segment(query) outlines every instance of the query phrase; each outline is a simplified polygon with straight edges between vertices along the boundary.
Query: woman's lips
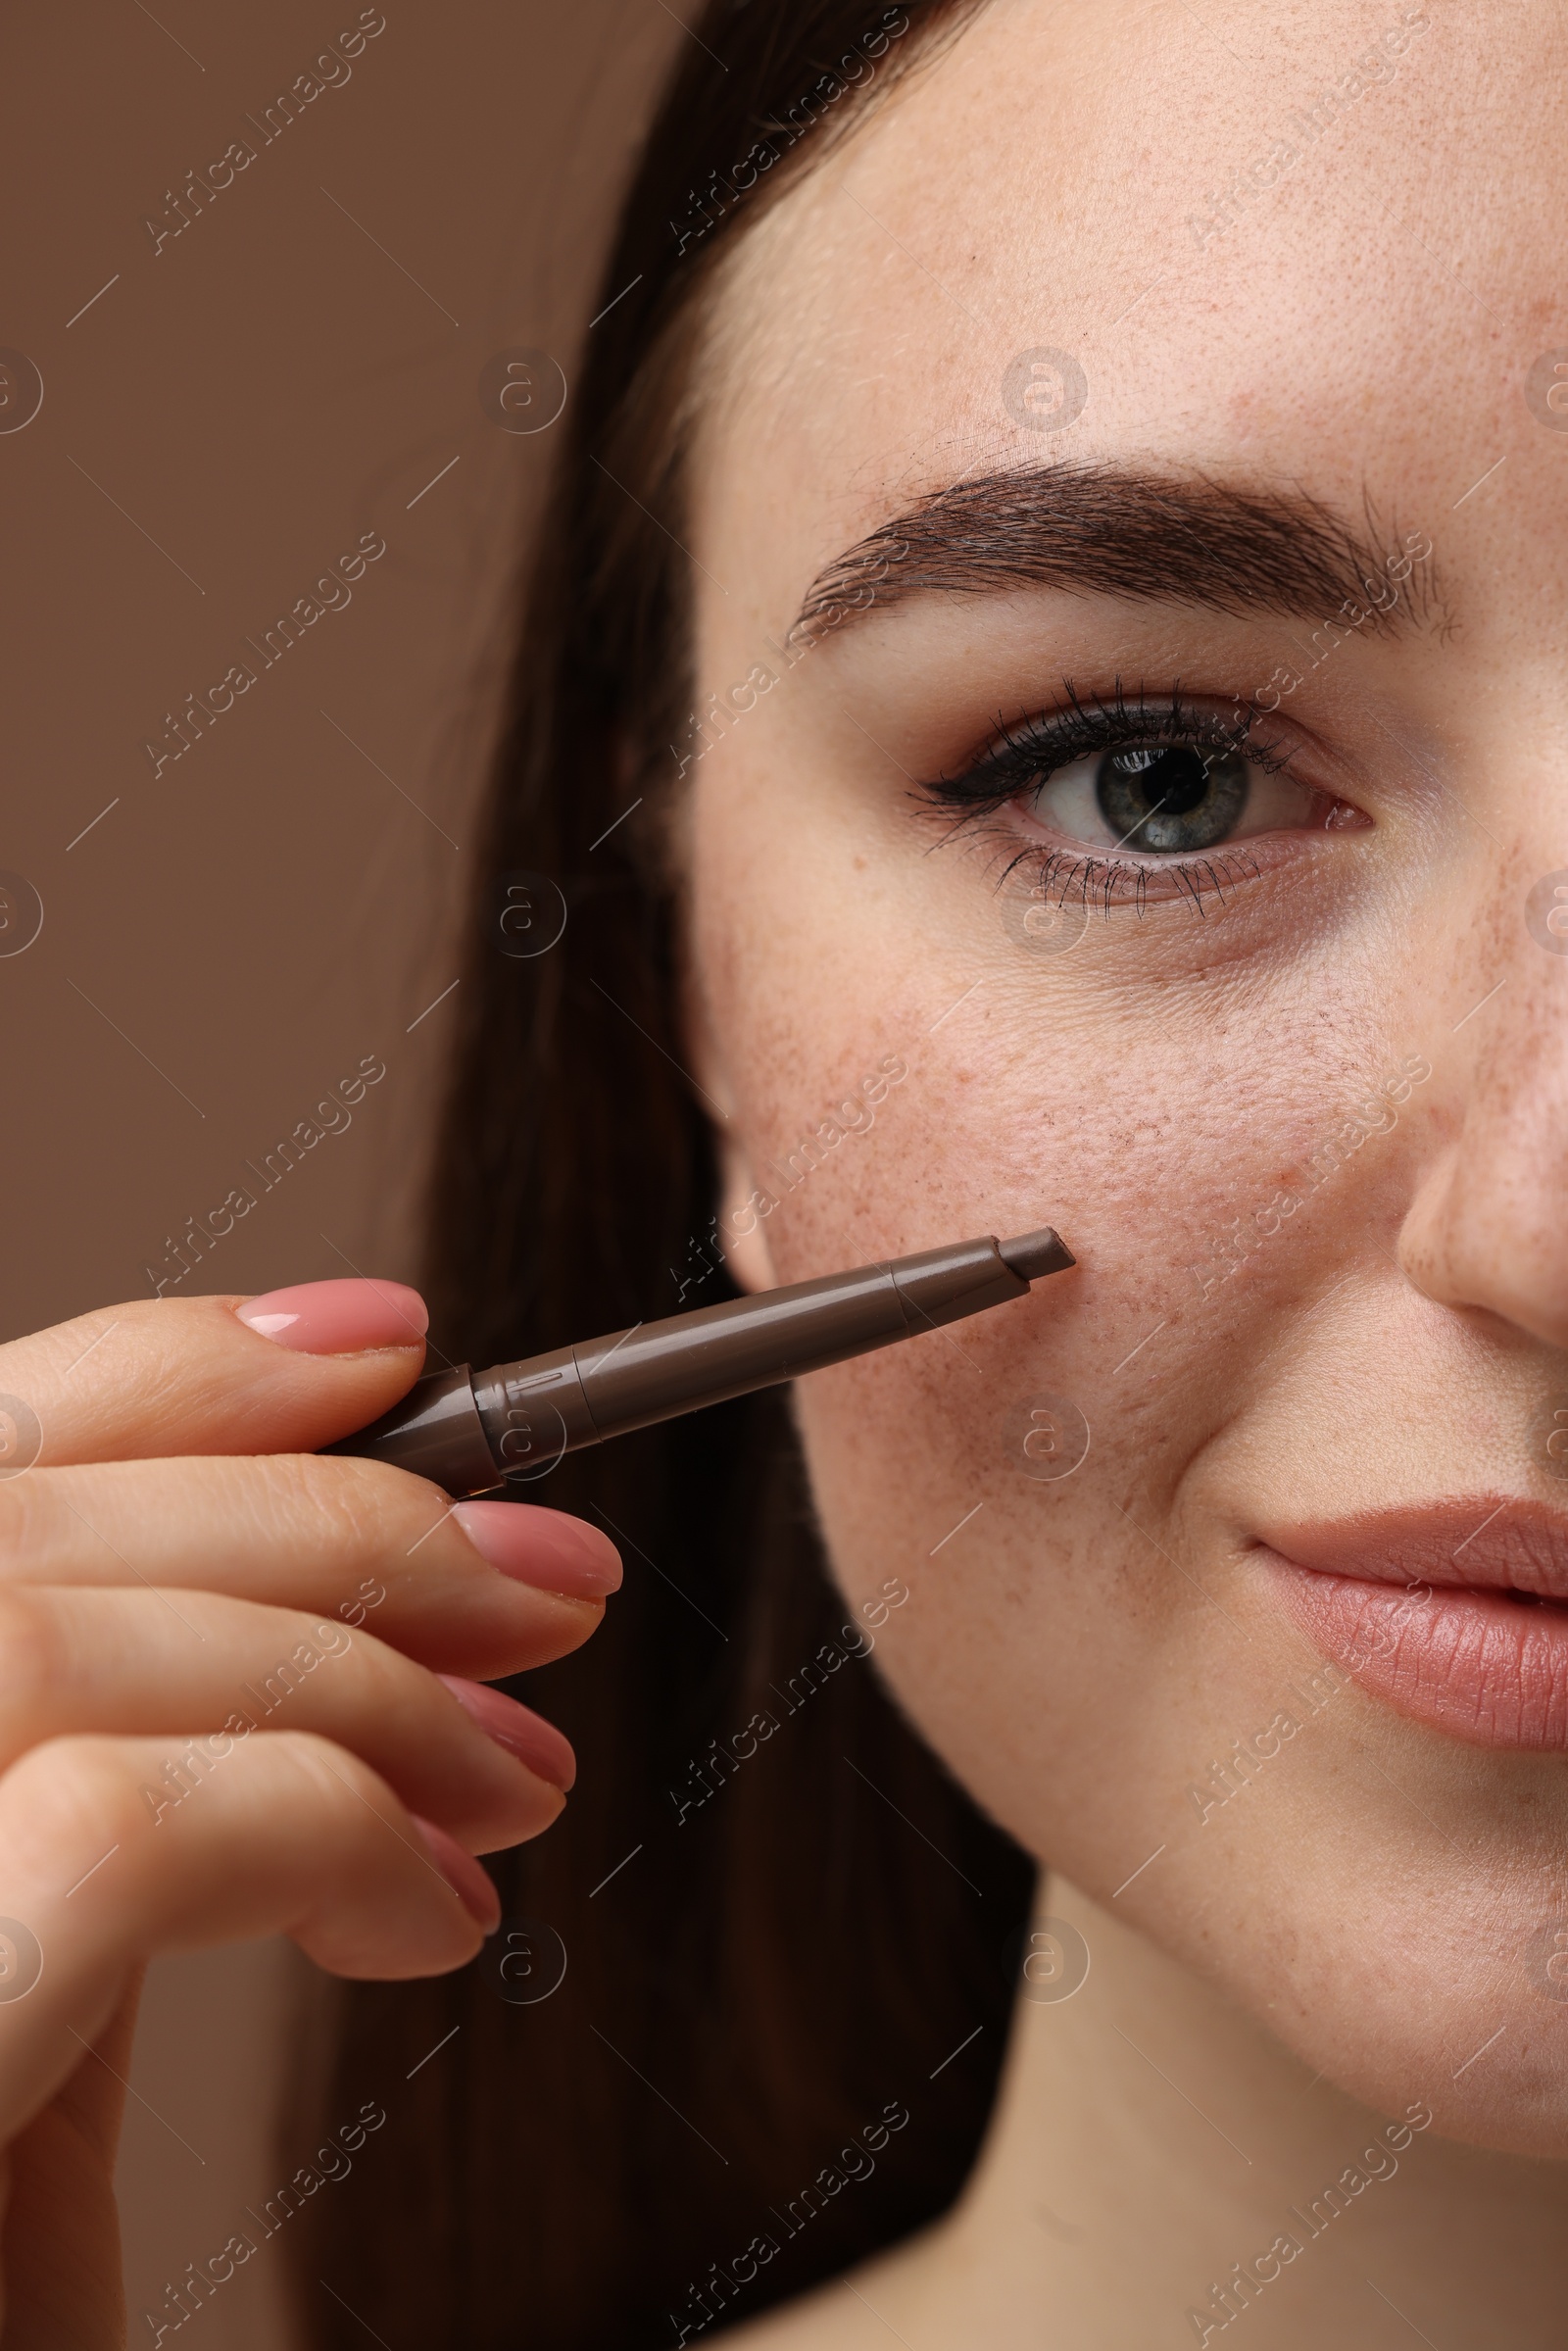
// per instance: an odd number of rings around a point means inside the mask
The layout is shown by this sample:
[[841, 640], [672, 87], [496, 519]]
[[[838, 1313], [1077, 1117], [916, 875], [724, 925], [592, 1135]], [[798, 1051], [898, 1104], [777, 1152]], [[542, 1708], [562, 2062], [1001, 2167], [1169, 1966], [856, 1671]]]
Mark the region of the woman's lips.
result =
[[1255, 1554], [1288, 1613], [1319, 1649], [1396, 1710], [1473, 1743], [1499, 1748], [1568, 1751], [1568, 1519], [1543, 1505], [1486, 1495], [1412, 1509], [1372, 1513], [1317, 1526], [1282, 1523], [1262, 1535]]

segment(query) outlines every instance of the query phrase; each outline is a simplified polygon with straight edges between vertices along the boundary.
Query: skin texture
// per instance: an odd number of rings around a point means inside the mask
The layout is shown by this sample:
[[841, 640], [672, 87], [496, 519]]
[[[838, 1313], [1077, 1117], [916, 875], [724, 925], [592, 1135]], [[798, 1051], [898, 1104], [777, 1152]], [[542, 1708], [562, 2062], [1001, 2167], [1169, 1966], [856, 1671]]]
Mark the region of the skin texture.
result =
[[[1259, 2252], [1389, 2118], [1427, 2112], [1395, 2183], [1376, 2185], [1246, 2308], [1254, 2343], [1432, 2341], [1544, 2345], [1559, 2338], [1568, 2116], [1568, 2008], [1544, 1971], [1543, 1936], [1568, 1915], [1563, 1754], [1488, 1749], [1395, 1709], [1351, 1675], [1317, 1706], [1293, 1698], [1324, 1664], [1256, 1549], [1264, 1530], [1396, 1505], [1536, 1503], [1560, 1552], [1568, 1514], [1533, 1430], [1565, 1376], [1568, 960], [1531, 934], [1525, 902], [1568, 857], [1568, 707], [1562, 682], [1568, 440], [1524, 395], [1532, 363], [1568, 339], [1553, 232], [1564, 163], [1561, 33], [1544, 14], [1477, 21], [1431, 9], [1396, 64], [1218, 234], [1208, 191], [1290, 133], [1287, 120], [1402, 18], [1338, 6], [1095, 9], [1000, 0], [796, 182], [736, 247], [717, 294], [692, 491], [699, 703], [769, 663], [816, 575], [867, 533], [970, 469], [1111, 462], [1317, 497], [1388, 550], [1424, 535], [1426, 626], [1348, 632], [1313, 664], [1312, 616], [1201, 613], [1165, 602], [1020, 587], [1003, 596], [921, 593], [834, 628], [715, 738], [689, 777], [694, 1053], [723, 1118], [732, 1262], [757, 1287], [976, 1233], [1056, 1224], [1082, 1263], [1024, 1304], [812, 1378], [798, 1407], [835, 1571], [853, 1599], [897, 1571], [912, 1588], [877, 1655], [902, 1703], [965, 1784], [1052, 1871], [1047, 1909], [1079, 1922], [1095, 1966], [1071, 2003], [1025, 2003], [991, 2146], [960, 2213], [923, 2243], [760, 2331], [787, 2340], [1028, 2343], [1205, 2340], [1210, 2282]], [[1113, 903], [1058, 956], [1019, 948], [998, 883], [1030, 832], [1017, 810], [949, 839], [910, 785], [958, 768], [1007, 721], [1113, 688], [1246, 699], [1286, 664], [1300, 675], [1276, 716], [1297, 775], [1359, 813], [1349, 829], [1274, 834], [1225, 903]], [[1063, 432], [1024, 430], [1002, 403], [1008, 363], [1036, 345], [1075, 355], [1089, 398]], [[1092, 1434], [1075, 1474], [1040, 1483], [1011, 1466], [1008, 1419], [1044, 1393], [1071, 1400]], [[1240, 1793], [1205, 1812], [1191, 1791], [1286, 1709], [1301, 1720]], [[885, 1054], [908, 1064], [868, 1129], [830, 1141], [821, 1124]], [[1317, 1182], [1312, 1153], [1377, 1096], [1343, 1162]], [[792, 1182], [779, 1163], [816, 1129], [821, 1165]]]
[[[124, 2340], [112, 2171], [142, 1966], [149, 1956], [285, 1931], [328, 1972], [385, 1980], [440, 1973], [468, 1962], [499, 1915], [494, 1889], [472, 1856], [536, 1835], [559, 1815], [572, 1769], [567, 1742], [524, 1708], [476, 1686], [567, 1653], [598, 1628], [604, 1602], [553, 1591], [552, 1565], [576, 1522], [529, 1508], [506, 1532], [475, 1522], [508, 1572], [486, 1563], [438, 1491], [381, 1464], [310, 1456], [394, 1402], [421, 1366], [423, 1308], [411, 1293], [369, 1282], [336, 1283], [315, 1339], [357, 1351], [315, 1355], [248, 1330], [225, 1298], [125, 1304], [0, 1347], [8, 1472], [0, 1482], [0, 2325], [7, 2346], [105, 2351]], [[607, 1582], [604, 1538], [584, 1528], [579, 1543]]]

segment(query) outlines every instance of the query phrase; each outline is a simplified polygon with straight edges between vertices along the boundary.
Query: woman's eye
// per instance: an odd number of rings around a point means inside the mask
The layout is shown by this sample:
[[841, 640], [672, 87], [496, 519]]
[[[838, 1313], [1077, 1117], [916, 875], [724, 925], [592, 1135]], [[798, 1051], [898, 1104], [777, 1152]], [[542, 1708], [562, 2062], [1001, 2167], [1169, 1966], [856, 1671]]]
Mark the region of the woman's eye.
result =
[[1125, 849], [1159, 856], [1192, 854], [1263, 832], [1323, 824], [1322, 796], [1280, 772], [1270, 773], [1239, 752], [1178, 744], [1101, 751], [1068, 762], [1021, 797], [1020, 805], [1041, 824], [1085, 846]]

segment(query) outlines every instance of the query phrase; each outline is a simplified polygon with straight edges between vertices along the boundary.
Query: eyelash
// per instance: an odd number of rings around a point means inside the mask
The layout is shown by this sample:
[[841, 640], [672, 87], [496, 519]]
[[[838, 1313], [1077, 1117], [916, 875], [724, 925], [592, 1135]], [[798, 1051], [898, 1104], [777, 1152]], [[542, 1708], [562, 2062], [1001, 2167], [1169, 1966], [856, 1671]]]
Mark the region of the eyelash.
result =
[[[1280, 773], [1292, 755], [1250, 739], [1262, 712], [1255, 704], [1238, 704], [1230, 715], [1185, 704], [1178, 683], [1161, 703], [1147, 700], [1141, 688], [1129, 701], [1118, 678], [1109, 696], [1086, 704], [1066, 679], [1061, 710], [1010, 724], [1000, 720], [992, 748], [961, 773], [919, 784], [914, 795], [926, 807], [952, 818], [946, 839], [981, 829], [1026, 791], [1044, 784], [1054, 772], [1095, 751], [1181, 742], [1241, 756], [1266, 775]], [[1223, 901], [1226, 887], [1257, 875], [1256, 861], [1231, 853], [1150, 862], [1041, 847], [1017, 849], [997, 880], [999, 891], [1021, 863], [1034, 865], [1036, 889], [1048, 897], [1059, 882], [1058, 902], [1072, 891], [1107, 910], [1120, 895], [1143, 912], [1152, 874], [1186, 894], [1200, 914], [1204, 888]]]

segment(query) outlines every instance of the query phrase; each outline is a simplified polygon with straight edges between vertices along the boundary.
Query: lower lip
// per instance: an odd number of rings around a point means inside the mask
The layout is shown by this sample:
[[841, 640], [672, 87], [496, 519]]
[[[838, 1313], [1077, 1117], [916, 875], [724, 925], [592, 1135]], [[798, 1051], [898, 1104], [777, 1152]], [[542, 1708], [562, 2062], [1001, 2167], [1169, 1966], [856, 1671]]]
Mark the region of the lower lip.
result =
[[1568, 1606], [1465, 1588], [1395, 1585], [1308, 1569], [1263, 1546], [1255, 1552], [1287, 1613], [1319, 1650], [1396, 1711], [1473, 1744], [1499, 1749], [1568, 1751]]

